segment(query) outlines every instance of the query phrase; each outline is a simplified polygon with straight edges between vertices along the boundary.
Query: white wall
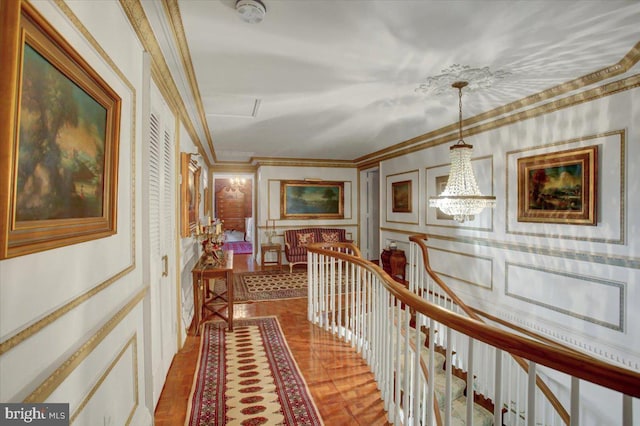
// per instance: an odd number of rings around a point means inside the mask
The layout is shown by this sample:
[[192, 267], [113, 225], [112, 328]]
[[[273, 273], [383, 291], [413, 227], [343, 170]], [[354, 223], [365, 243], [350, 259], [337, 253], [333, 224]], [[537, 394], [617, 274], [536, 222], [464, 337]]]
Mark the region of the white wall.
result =
[[[281, 244], [284, 250], [283, 232], [288, 229], [318, 226], [331, 226], [345, 229], [347, 238], [353, 240], [357, 245], [358, 241], [358, 173], [356, 168], [269, 166], [261, 166], [258, 171], [257, 188], [257, 204], [255, 213], [257, 250], [258, 250], [257, 259], [260, 260], [259, 244], [265, 242], [266, 220], [275, 220], [277, 236], [273, 241]], [[326, 181], [337, 181], [344, 182], [344, 219], [325, 219], [299, 220], [281, 219], [280, 210], [280, 185], [282, 180], [303, 180], [307, 178], [320, 178]], [[287, 263], [283, 253], [282, 258], [283, 264]]]
[[140, 183], [134, 165], [141, 162], [141, 106], [138, 93], [142, 83], [142, 48], [118, 2], [70, 2], [69, 9], [61, 10], [50, 2], [38, 1], [32, 4], [87, 61], [122, 98], [118, 183], [117, 234], [109, 237], [0, 261], [0, 338], [2, 342], [0, 361], [0, 401], [19, 402], [27, 398], [35, 402], [68, 402], [76, 424], [125, 424], [130, 418], [131, 424], [151, 424], [152, 408], [146, 406], [144, 351], [143, 302], [148, 286], [143, 282], [140, 264], [141, 251], [140, 214]]
[[[496, 210], [484, 211], [472, 221], [459, 224], [453, 221], [437, 219], [435, 208], [427, 208], [427, 200], [435, 191], [435, 177], [448, 174], [449, 143], [381, 162], [381, 220], [382, 224], [381, 243], [397, 239], [399, 248], [408, 249], [407, 233], [428, 233], [431, 265], [447, 284], [469, 304], [506, 320], [576, 347], [611, 363], [617, 363], [640, 372], [640, 311], [640, 214], [640, 168], [635, 164], [640, 157], [640, 89], [636, 88], [465, 138], [474, 148], [474, 168], [482, 193], [497, 196]], [[597, 144], [599, 150], [597, 226], [517, 222], [517, 158], [552, 152]], [[414, 213], [389, 213], [389, 182], [411, 178], [415, 186]]]

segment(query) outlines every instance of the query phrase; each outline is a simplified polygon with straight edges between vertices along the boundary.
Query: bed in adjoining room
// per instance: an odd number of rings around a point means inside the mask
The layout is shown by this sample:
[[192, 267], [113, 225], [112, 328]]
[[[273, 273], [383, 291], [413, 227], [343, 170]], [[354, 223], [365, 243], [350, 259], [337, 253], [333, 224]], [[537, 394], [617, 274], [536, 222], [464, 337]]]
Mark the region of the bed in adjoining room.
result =
[[225, 233], [225, 241], [223, 246], [223, 250], [232, 250], [236, 254], [250, 254], [253, 252], [252, 241], [245, 241], [245, 233], [239, 231], [231, 230], [226, 230]]

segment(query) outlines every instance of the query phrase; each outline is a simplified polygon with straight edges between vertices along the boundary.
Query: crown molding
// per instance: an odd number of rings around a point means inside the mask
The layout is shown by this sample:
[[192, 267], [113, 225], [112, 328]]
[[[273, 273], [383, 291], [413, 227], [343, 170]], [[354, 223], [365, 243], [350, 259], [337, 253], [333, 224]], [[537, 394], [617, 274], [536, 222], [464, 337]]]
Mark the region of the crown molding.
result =
[[[189, 115], [181, 95], [173, 78], [169, 67], [166, 62], [158, 41], [154, 34], [150, 23], [145, 13], [140, 0], [120, 0], [120, 4], [143, 47], [150, 54], [151, 60], [151, 68], [152, 76], [163, 96], [174, 113], [180, 118], [192, 140], [200, 152], [206, 152], [196, 131], [194, 124]], [[209, 159], [205, 157], [207, 165], [210, 166]]]
[[[571, 101], [567, 103], [564, 99], [558, 100], [533, 108], [524, 114], [517, 111], [569, 93], [620, 75], [628, 71], [640, 61], [640, 42], [637, 42], [621, 60], [614, 64], [570, 81], [558, 85], [546, 90], [463, 120], [461, 125], [465, 127], [513, 113], [510, 117], [519, 117], [519, 120], [548, 113], [584, 102], [581, 98], [586, 95], [592, 100], [610, 95], [618, 91], [631, 89], [636, 87], [635, 83], [625, 83], [624, 87], [619, 87], [614, 91], [609, 90], [601, 91], [598, 97], [593, 97], [594, 91], [598, 92], [600, 88], [591, 89], [568, 97]], [[459, 135], [449, 135], [457, 130], [458, 122], [449, 125], [355, 159], [354, 162], [360, 166], [371, 163], [374, 159], [379, 161], [455, 140]], [[503, 118], [487, 124], [487, 127], [479, 126], [463, 131], [463, 136], [471, 135], [483, 131], [508, 124]], [[629, 82], [634, 76], [619, 81]], [[497, 122], [502, 124], [495, 126], [490, 125]], [[601, 87], [607, 87], [615, 82]], [[476, 129], [475, 133], [470, 130]], [[562, 107], [558, 108], [561, 103]]]
[[258, 167], [256, 165], [252, 164], [237, 162], [222, 163], [218, 162], [211, 166], [210, 171], [214, 173], [255, 173]]
[[[635, 75], [562, 98], [522, 111], [514, 113], [480, 125], [463, 130], [463, 137], [468, 137], [509, 125], [532, 118], [612, 95], [624, 91], [640, 87], [640, 73]], [[447, 126], [436, 131], [428, 133], [429, 137], [424, 140], [420, 137], [412, 139], [412, 144], [404, 143], [398, 144], [355, 161], [359, 168], [364, 168], [374, 163], [383, 161], [457, 140], [459, 136], [457, 133], [446, 133], [452, 126]], [[476, 122], [484, 120], [474, 120], [478, 116], [468, 119]], [[440, 136], [440, 132], [445, 133]], [[495, 114], [499, 116], [503, 114]]]
[[259, 167], [264, 166], [279, 166], [302, 167], [322, 167], [345, 168], [355, 168], [356, 164], [350, 160], [320, 159], [281, 158], [269, 157], [254, 157], [250, 160]]
[[178, 2], [178, 0], [164, 0], [162, 3], [167, 21], [169, 23], [176, 47], [182, 63], [183, 69], [189, 84], [198, 114], [212, 157], [213, 162], [217, 162], [217, 158], [213, 144], [212, 137], [208, 125], [199, 87], [196, 76], [186, 36]]

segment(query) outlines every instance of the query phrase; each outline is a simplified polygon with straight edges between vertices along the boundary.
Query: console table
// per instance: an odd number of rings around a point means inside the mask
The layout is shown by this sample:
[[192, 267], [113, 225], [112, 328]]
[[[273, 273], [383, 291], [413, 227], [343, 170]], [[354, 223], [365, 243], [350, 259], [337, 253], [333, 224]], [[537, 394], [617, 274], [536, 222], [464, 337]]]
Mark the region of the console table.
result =
[[[200, 335], [200, 328], [202, 323], [206, 317], [206, 311], [211, 312], [214, 316], [218, 316], [227, 322], [229, 331], [233, 331], [233, 305], [234, 301], [233, 284], [233, 251], [224, 251], [224, 257], [220, 263], [211, 264], [206, 261], [206, 253], [202, 255], [192, 270], [192, 279], [194, 302], [194, 319], [191, 326], [191, 334]], [[215, 288], [215, 283], [209, 284], [209, 279], [226, 278], [226, 288], [222, 291], [218, 293]], [[222, 313], [225, 309], [228, 312], [226, 316]]]

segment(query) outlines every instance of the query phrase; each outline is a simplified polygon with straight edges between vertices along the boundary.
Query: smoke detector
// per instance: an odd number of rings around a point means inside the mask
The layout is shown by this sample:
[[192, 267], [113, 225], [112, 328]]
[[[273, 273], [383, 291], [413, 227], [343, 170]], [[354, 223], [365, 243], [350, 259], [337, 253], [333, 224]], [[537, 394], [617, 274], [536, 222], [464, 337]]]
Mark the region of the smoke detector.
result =
[[237, 11], [241, 16], [244, 21], [248, 23], [258, 23], [262, 21], [266, 13], [266, 8], [264, 4], [259, 0], [237, 0], [235, 7]]

